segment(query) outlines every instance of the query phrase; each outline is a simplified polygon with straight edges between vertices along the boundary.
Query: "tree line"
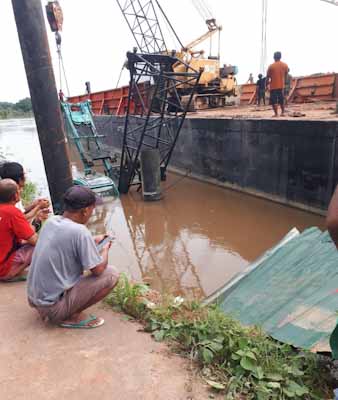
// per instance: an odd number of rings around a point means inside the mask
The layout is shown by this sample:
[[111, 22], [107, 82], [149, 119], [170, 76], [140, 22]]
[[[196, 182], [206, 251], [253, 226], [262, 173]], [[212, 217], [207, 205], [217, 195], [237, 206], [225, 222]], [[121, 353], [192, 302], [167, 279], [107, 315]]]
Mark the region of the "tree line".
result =
[[0, 119], [19, 118], [32, 116], [32, 108], [31, 99], [29, 98], [24, 98], [15, 103], [5, 102], [0, 102]]

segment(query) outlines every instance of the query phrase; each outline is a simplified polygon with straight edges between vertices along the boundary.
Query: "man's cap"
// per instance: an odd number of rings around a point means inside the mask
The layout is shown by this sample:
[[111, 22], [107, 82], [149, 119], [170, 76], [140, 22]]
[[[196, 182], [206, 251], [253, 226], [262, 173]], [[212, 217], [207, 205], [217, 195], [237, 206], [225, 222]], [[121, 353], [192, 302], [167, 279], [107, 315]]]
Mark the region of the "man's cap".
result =
[[69, 188], [64, 195], [63, 199], [65, 204], [66, 205], [75, 210], [79, 210], [93, 205], [99, 205], [103, 204], [102, 198], [98, 196], [89, 188], [84, 186], [80, 186], [76, 185]]

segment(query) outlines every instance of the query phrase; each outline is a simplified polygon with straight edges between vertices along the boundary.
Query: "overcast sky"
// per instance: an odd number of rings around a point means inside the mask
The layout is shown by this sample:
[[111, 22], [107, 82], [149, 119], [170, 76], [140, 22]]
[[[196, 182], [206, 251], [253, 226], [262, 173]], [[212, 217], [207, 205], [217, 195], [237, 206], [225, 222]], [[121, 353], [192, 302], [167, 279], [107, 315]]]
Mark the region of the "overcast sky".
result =
[[[91, 81], [92, 91], [115, 88], [126, 51], [132, 49], [134, 42], [115, 0], [59, 0], [64, 12], [63, 47], [63, 54], [71, 95], [84, 93], [84, 81]], [[293, 76], [324, 72], [338, 71], [338, 53], [337, 48], [338, 26], [338, 8], [319, 0], [269, 0], [268, 25], [268, 54], [270, 62], [274, 51], [278, 50], [282, 51], [284, 61], [289, 64]], [[207, 0], [218, 22], [223, 26], [221, 46], [221, 62], [236, 65], [239, 69], [238, 82], [246, 81], [250, 72], [258, 75], [260, 62], [261, 30], [261, 0]], [[16, 101], [29, 95], [28, 88], [12, 8], [10, 0], [0, 0], [1, 73], [0, 78], [0, 101]], [[206, 31], [206, 26], [190, 0], [159, 0], [183, 43], [188, 43]], [[55, 66], [55, 72], [58, 77], [54, 37], [47, 26], [51, 52]], [[124, 71], [122, 78], [122, 84], [128, 83], [128, 72]], [[209, 44], [205, 43], [205, 49], [209, 50]], [[44, 6], [48, 1], [41, 1]], [[168, 42], [174, 46], [169, 37]]]

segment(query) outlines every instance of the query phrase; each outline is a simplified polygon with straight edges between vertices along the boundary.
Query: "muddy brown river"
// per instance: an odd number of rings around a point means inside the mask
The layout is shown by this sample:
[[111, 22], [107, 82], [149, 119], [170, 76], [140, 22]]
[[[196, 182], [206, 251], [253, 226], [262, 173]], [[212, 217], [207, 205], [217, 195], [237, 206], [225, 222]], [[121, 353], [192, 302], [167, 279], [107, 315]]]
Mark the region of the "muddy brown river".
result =
[[[97, 210], [89, 226], [93, 233], [114, 232], [116, 239], [111, 248], [109, 261], [119, 270], [125, 272], [134, 279], [147, 282], [154, 288], [162, 292], [193, 298], [204, 298], [222, 286], [249, 263], [275, 244], [292, 228], [296, 227], [301, 231], [310, 226], [318, 226], [324, 230], [324, 218], [319, 216], [240, 193], [175, 175], [170, 173], [168, 180], [163, 184], [164, 200], [153, 203], [144, 203], [139, 193], [133, 191], [119, 199], [106, 198], [104, 206]], [[19, 160], [27, 168], [29, 178], [38, 184], [40, 192], [47, 194], [46, 179], [35, 126], [33, 120], [17, 120], [15, 121], [0, 121], [0, 153], [5, 153], [7, 158]]]

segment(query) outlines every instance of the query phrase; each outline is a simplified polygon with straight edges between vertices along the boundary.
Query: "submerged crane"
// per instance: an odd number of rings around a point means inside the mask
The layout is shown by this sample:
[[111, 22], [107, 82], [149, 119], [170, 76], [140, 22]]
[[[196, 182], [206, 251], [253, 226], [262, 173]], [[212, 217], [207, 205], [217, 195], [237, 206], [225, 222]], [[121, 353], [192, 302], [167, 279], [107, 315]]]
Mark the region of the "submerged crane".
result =
[[[222, 28], [212, 16], [210, 11], [205, 4], [204, 0], [193, 0], [199, 12], [204, 16], [208, 31], [187, 45], [183, 44], [160, 4], [158, 0], [116, 0], [129, 27], [133, 35], [140, 52], [152, 54], [170, 54], [161, 26], [159, 16], [163, 19], [169, 28], [170, 32], [173, 35], [181, 48], [175, 52], [177, 58], [183, 62], [183, 64], [177, 63], [174, 67], [174, 71], [181, 74], [185, 69], [185, 64], [196, 70], [204, 69], [192, 102], [193, 108], [199, 109], [224, 106], [226, 102], [226, 96], [236, 95], [236, 79], [237, 67], [233, 66], [220, 66], [220, 35]], [[205, 50], [195, 50], [197, 46], [209, 39], [211, 40], [218, 33], [218, 54], [215, 56], [210, 53], [208, 57], [205, 57]], [[183, 83], [178, 89], [180, 96], [183, 96], [182, 101], [185, 101], [184, 97], [190, 89], [189, 85]]]

